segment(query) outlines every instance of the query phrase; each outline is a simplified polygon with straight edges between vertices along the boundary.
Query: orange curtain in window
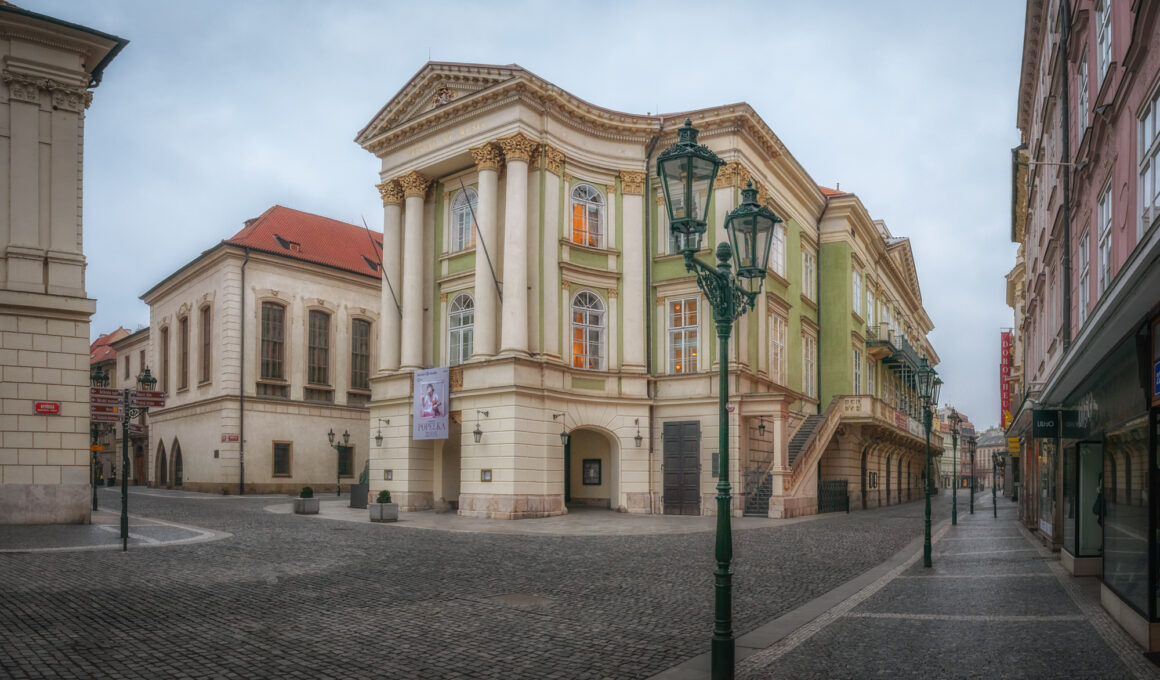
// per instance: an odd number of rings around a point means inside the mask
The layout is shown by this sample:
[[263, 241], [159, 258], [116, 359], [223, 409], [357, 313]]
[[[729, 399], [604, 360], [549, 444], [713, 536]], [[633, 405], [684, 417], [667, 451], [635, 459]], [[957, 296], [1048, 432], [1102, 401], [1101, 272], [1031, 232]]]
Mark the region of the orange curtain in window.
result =
[[573, 204], [572, 229], [573, 229], [572, 240], [574, 243], [583, 244], [587, 242], [585, 238], [586, 232], [584, 206], [579, 204]]

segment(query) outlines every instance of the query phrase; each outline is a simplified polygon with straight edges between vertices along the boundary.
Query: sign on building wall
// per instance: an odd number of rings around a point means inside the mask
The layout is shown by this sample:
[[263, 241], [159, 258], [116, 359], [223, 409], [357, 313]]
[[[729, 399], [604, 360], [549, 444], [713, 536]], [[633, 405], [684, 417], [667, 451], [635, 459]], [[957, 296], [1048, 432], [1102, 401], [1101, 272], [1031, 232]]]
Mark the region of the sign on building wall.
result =
[[1011, 409], [1011, 393], [1010, 388], [1011, 362], [1011, 349], [1012, 333], [1004, 330], [1001, 334], [1000, 379], [1000, 396], [1001, 406], [1000, 421], [1005, 429], [1012, 422]]
[[412, 435], [412, 440], [423, 440], [446, 439], [448, 435], [448, 419], [449, 371], [448, 367], [432, 368], [414, 372]]

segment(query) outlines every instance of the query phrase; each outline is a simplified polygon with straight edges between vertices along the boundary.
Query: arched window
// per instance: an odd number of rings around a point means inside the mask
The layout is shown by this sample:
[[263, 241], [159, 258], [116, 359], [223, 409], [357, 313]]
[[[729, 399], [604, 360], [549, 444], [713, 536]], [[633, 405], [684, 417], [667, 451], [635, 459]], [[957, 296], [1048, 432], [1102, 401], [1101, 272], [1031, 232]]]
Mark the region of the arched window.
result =
[[572, 362], [574, 367], [592, 370], [604, 370], [605, 340], [605, 308], [603, 302], [595, 293], [586, 290], [577, 293], [572, 302]]
[[468, 293], [461, 293], [455, 297], [451, 303], [449, 311], [449, 364], [453, 366], [461, 364], [471, 357], [473, 349], [474, 301]]
[[478, 197], [475, 190], [468, 188], [458, 193], [453, 201], [451, 209], [451, 253], [474, 247], [475, 243], [475, 232], [473, 216], [473, 212], [478, 210]]
[[578, 244], [601, 248], [604, 244], [604, 198], [594, 187], [588, 184], [579, 184], [571, 191], [572, 211], [572, 241]]

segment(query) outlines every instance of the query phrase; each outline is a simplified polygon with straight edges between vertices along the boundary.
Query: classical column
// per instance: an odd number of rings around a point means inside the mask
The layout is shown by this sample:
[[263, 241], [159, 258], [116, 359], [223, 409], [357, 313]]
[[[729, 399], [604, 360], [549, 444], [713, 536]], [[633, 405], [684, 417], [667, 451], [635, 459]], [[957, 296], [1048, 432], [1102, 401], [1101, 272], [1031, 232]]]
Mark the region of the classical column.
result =
[[423, 316], [422, 293], [422, 282], [424, 255], [422, 222], [423, 218], [424, 198], [431, 181], [420, 173], [413, 171], [398, 178], [405, 196], [405, 210], [402, 308], [403, 312], [401, 335], [401, 369], [422, 369]]
[[489, 143], [470, 149], [478, 171], [478, 192], [477, 231], [475, 255], [475, 303], [472, 357], [485, 357], [494, 355], [496, 351], [498, 300], [492, 269], [497, 255], [496, 242], [498, 195], [498, 171], [503, 161], [500, 149], [493, 143]]
[[620, 170], [623, 216], [622, 254], [623, 260], [623, 345], [624, 369], [631, 371], [643, 371], [645, 367], [645, 343], [637, 341], [645, 337], [644, 325], [647, 314], [645, 307], [646, 286], [644, 274], [645, 254], [643, 234], [643, 197], [645, 177], [645, 172]]
[[400, 365], [400, 340], [401, 316], [399, 306], [401, 302], [401, 216], [403, 197], [403, 189], [397, 180], [390, 180], [377, 185], [383, 200], [384, 212], [382, 268], [383, 283], [380, 310], [379, 367], [381, 371], [396, 371]]
[[519, 133], [498, 140], [504, 154], [507, 165], [505, 200], [504, 256], [503, 279], [505, 292], [502, 305], [501, 352], [528, 354], [528, 294], [527, 255], [528, 233], [527, 197], [528, 165], [532, 155], [538, 148], [539, 143]]
[[545, 144], [544, 157], [547, 172], [545, 176], [543, 201], [544, 211], [543, 235], [545, 246], [543, 250], [543, 261], [540, 269], [544, 306], [541, 312], [544, 323], [544, 337], [541, 351], [550, 357], [560, 360], [562, 353], [560, 341], [559, 272], [560, 208], [561, 175], [565, 158], [563, 152]]

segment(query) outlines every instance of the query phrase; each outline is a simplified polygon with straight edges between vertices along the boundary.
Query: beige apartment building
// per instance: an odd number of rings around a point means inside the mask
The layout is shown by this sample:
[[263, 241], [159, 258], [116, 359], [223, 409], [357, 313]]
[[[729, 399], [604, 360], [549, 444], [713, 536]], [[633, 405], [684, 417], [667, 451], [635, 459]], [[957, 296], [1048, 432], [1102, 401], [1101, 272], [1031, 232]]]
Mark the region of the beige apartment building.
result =
[[96, 302], [86, 296], [81, 195], [84, 115], [106, 67], [127, 42], [121, 38], [0, 3], [0, 255], [0, 523], [88, 523], [90, 516], [88, 387], [89, 320]]

